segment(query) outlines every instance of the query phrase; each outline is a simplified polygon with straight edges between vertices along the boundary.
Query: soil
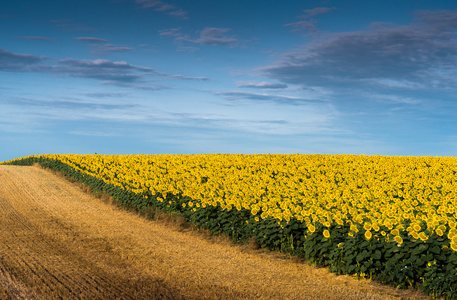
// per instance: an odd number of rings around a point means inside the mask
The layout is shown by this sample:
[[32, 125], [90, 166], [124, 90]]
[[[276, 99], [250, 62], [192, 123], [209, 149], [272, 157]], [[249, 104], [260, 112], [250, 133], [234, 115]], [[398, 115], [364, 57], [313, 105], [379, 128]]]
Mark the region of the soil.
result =
[[0, 166], [0, 299], [327, 299], [432, 299], [413, 289], [401, 290], [366, 280], [357, 280], [349, 276], [337, 276], [322, 268], [317, 268], [297, 259], [292, 259], [282, 254], [256, 249], [255, 245], [236, 245], [223, 237], [213, 237], [203, 231], [179, 224], [178, 219], [150, 220], [107, 203], [103, 199], [87, 193], [79, 185], [38, 167]]

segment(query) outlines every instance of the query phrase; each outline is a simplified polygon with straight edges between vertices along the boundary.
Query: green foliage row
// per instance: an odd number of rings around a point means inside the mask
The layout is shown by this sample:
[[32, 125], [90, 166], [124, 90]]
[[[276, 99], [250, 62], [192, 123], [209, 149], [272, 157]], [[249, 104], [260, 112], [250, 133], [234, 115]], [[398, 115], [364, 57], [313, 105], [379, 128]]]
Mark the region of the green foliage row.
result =
[[[58, 171], [98, 192], [104, 192], [116, 199], [118, 203], [126, 208], [140, 211], [152, 207], [163, 211], [176, 213], [185, 217], [187, 221], [209, 230], [214, 234], [226, 234], [236, 242], [242, 243], [253, 237], [261, 247], [302, 257], [316, 265], [329, 267], [330, 271], [340, 274], [352, 274], [356, 276], [375, 279], [385, 284], [389, 284], [399, 288], [406, 288], [410, 286], [419, 287], [427, 294], [434, 297], [445, 297], [457, 300], [457, 253], [449, 248], [449, 240], [430, 232], [425, 233], [431, 237], [426, 241], [416, 240], [402, 232], [403, 244], [398, 244], [391, 235], [389, 242], [379, 238], [381, 234], [375, 233], [371, 239], [367, 240], [364, 227], [359, 227], [357, 233], [350, 230], [349, 224], [339, 225], [333, 224], [328, 228], [317, 222], [313, 233], [305, 223], [293, 219], [289, 221], [279, 221], [270, 217], [260, 220], [245, 209], [224, 210], [219, 206], [191, 206], [187, 203], [194, 201], [188, 197], [176, 196], [170, 193], [163, 199], [164, 195], [160, 194], [153, 195], [149, 192], [140, 194], [106, 183], [102, 180], [83, 173], [59, 161], [40, 157], [30, 157], [20, 160], [15, 160], [11, 164], [20, 165], [31, 165], [38, 162], [42, 167]], [[389, 232], [387, 228], [381, 227], [379, 231]], [[328, 231], [329, 236], [324, 236], [324, 231]], [[410, 224], [404, 224], [405, 228]]]

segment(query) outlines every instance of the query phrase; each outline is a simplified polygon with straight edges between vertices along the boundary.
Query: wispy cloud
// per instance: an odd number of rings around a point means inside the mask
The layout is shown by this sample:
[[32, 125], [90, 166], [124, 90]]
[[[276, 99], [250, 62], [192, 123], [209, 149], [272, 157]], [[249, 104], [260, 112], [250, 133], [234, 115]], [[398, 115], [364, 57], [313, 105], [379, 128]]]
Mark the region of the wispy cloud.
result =
[[334, 7], [328, 8], [330, 7], [315, 7], [317, 8], [303, 10], [304, 14], [301, 16], [299, 17], [304, 18], [310, 18], [320, 14], [322, 14], [330, 12], [330, 11], [335, 9]]
[[169, 15], [178, 17], [183, 19], [187, 19], [188, 18], [187, 16], [187, 12], [182, 9], [177, 9], [179, 10], [173, 10], [167, 13], [169, 14]]
[[[416, 11], [417, 21], [408, 25], [398, 26], [380, 27], [364, 31], [334, 33], [330, 38], [324, 40], [320, 39], [311, 44], [291, 53], [285, 54], [282, 60], [263, 69], [264, 74], [271, 78], [286, 83], [300, 84], [304, 86], [327, 86], [331, 83], [335, 86], [367, 86], [374, 83], [406, 88], [416, 85], [431, 86], [430, 78], [440, 78], [434, 85], [442, 87], [449, 87], [454, 84], [457, 73], [457, 44], [454, 33], [457, 28], [457, 11]], [[316, 12], [308, 12], [312, 15]]]
[[195, 77], [180, 75], [170, 75], [164, 74], [165, 77], [172, 79], [188, 80], [203, 81], [208, 81], [211, 80], [207, 77]]
[[156, 74], [155, 69], [132, 65], [124, 61], [114, 62], [105, 59], [87, 60], [80, 60], [69, 58], [65, 59], [59, 60], [59, 65], [54, 68], [55, 72], [67, 74], [67, 76], [78, 77], [91, 78], [116, 82], [133, 82], [141, 80], [145, 74]]
[[78, 94], [80, 95], [92, 98], [120, 98], [124, 97], [128, 95], [127, 93], [123, 93], [105, 92], [94, 92], [92, 93], [82, 93]]
[[99, 55], [103, 55], [110, 52], [125, 52], [134, 50], [135, 48], [127, 46], [123, 46], [111, 44], [107, 44], [101, 45], [95, 44], [89, 46], [93, 49], [90, 51], [92, 54]]
[[41, 62], [45, 60], [46, 58], [42, 56], [38, 56], [29, 54], [23, 54], [13, 53], [6, 50], [0, 48], [0, 71], [29, 71], [32, 66]]
[[272, 83], [263, 81], [261, 82], [241, 82], [236, 85], [239, 87], [249, 88], [262, 89], [283, 89], [289, 87], [285, 84], [281, 83]]
[[84, 101], [56, 100], [45, 100], [28, 98], [20, 97], [15, 97], [8, 100], [9, 104], [20, 105], [33, 106], [45, 108], [60, 109], [76, 109], [80, 110], [85, 109], [91, 109], [112, 110], [110, 109], [120, 110], [135, 107], [138, 105], [130, 104], [114, 104], [100, 103]]
[[74, 39], [87, 42], [93, 43], [97, 43], [108, 42], [108, 40], [100, 38], [92, 37], [74, 37]]
[[115, 82], [132, 82], [141, 80], [144, 75], [155, 75], [159, 74], [150, 68], [132, 65], [122, 61], [118, 62], [113, 62], [105, 59], [87, 60], [79, 60], [70, 58], [58, 60], [56, 64], [41, 64], [45, 59], [44, 57], [27, 54], [19, 54], [0, 49], [0, 70], [5, 71], [28, 72], [38, 72], [51, 73], [73, 77], [77, 77], [90, 78]]
[[102, 43], [108, 42], [108, 40], [100, 38], [92, 37], [75, 37], [74, 39], [86, 42], [88, 42], [92, 50], [89, 52], [95, 55], [103, 55], [109, 52], [125, 52], [130, 51], [135, 49], [133, 47], [117, 45], [113, 44], [99, 44]]
[[420, 100], [410, 97], [403, 97], [398, 95], [382, 94], [378, 94], [374, 95], [367, 95], [371, 98], [387, 103], [402, 104], [415, 105], [420, 104]]
[[199, 38], [192, 38], [186, 35], [178, 36], [175, 40], [179, 40], [198, 44], [211, 45], [233, 45], [238, 43], [238, 39], [226, 35], [224, 35], [232, 29], [226, 28], [222, 28], [208, 27], [201, 30]]
[[182, 33], [180, 32], [181, 28], [180, 27], [178, 28], [173, 28], [169, 29], [159, 30], [159, 35], [162, 36], [168, 36], [177, 37], [182, 36]]
[[140, 4], [142, 8], [151, 8], [155, 10], [155, 11], [164, 12], [172, 16], [178, 17], [183, 19], [187, 19], [187, 12], [173, 4], [165, 3], [159, 0], [135, 0], [135, 3]]
[[308, 30], [312, 31], [316, 30], [316, 25], [313, 23], [306, 21], [298, 21], [300, 22], [289, 23], [284, 25], [284, 26], [293, 28], [292, 29], [292, 31], [297, 31]]
[[299, 105], [317, 101], [313, 99], [308, 99], [300, 97], [287, 96], [262, 93], [255, 93], [236, 91], [222, 91], [220, 92], [214, 92], [215, 95], [219, 95], [223, 96], [226, 100], [243, 100], [258, 101], [273, 102], [290, 105]]
[[173, 89], [170, 87], [165, 85], [157, 84], [151, 84], [146, 80], [142, 80], [138, 82], [122, 82], [114, 80], [109, 80], [101, 82], [102, 85], [115, 85], [121, 87], [134, 89], [139, 90], [144, 90], [155, 91], [167, 89]]
[[56, 39], [54, 38], [38, 36], [19, 36], [15, 38], [19, 39], [34, 40], [48, 41], [52, 41]]
[[311, 18], [318, 15], [327, 13], [335, 9], [334, 7], [328, 8], [330, 7], [318, 7], [311, 9], [303, 10], [304, 14], [298, 16], [298, 18], [303, 19], [305, 19], [304, 20], [287, 24], [283, 25], [292, 28], [292, 31], [300, 31], [304, 30], [315, 31], [317, 30], [316, 24], [316, 20]]
[[188, 35], [181, 33], [181, 28], [174, 28], [162, 30], [158, 31], [160, 36], [165, 36], [174, 37], [176, 41], [181, 41], [205, 45], [234, 45], [238, 43], [238, 39], [226, 34], [232, 29], [226, 28], [207, 27], [199, 32], [199, 37], [192, 37]]
[[[54, 60], [45, 57], [27, 54], [19, 54], [0, 49], [0, 71], [19, 72], [34, 72], [54, 74], [61, 76], [88, 78], [99, 80], [104, 84], [116, 85], [131, 88], [153, 90], [168, 89], [168, 86], [156, 84], [151, 84], [148, 78], [152, 76], [166, 80], [185, 80], [206, 81], [211, 80], [207, 77], [187, 76], [180, 74], [170, 74], [159, 72], [152, 68], [148, 67], [133, 65], [123, 61], [112, 61], [105, 59], [97, 59], [93, 60], [83, 59], [83, 60], [68, 58], [58, 60]], [[54, 61], [54, 63], [47, 62]]]

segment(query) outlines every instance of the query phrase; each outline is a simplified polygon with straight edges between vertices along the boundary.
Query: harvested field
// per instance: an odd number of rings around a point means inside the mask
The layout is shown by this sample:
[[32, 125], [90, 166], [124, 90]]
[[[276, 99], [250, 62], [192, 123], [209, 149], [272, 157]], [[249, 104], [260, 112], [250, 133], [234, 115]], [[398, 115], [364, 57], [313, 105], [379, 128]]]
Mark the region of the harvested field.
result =
[[316, 268], [295, 260], [282, 258], [281, 254], [267, 252], [233, 244], [221, 237], [214, 238], [202, 233], [164, 222], [150, 221], [106, 203], [84, 192], [75, 184], [37, 167], [0, 166], [0, 299], [348, 299], [431, 299], [415, 290], [400, 290], [364, 280], [356, 280], [348, 276], [336, 276], [325, 269]]

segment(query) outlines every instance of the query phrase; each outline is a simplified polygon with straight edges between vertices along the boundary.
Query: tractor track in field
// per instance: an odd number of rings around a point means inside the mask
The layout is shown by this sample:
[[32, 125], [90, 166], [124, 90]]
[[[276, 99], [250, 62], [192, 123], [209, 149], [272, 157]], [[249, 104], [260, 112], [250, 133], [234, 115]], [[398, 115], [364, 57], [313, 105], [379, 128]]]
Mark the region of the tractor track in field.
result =
[[415, 290], [400, 290], [364, 280], [356, 280], [348, 276], [337, 276], [324, 269], [315, 268], [305, 263], [283, 258], [281, 254], [251, 249], [247, 246], [234, 245], [226, 239], [219, 237], [214, 238], [199, 232], [162, 222], [149, 220], [106, 203], [85, 192], [77, 185], [46, 170], [36, 167], [0, 166], [0, 299], [263, 299], [431, 299]]

